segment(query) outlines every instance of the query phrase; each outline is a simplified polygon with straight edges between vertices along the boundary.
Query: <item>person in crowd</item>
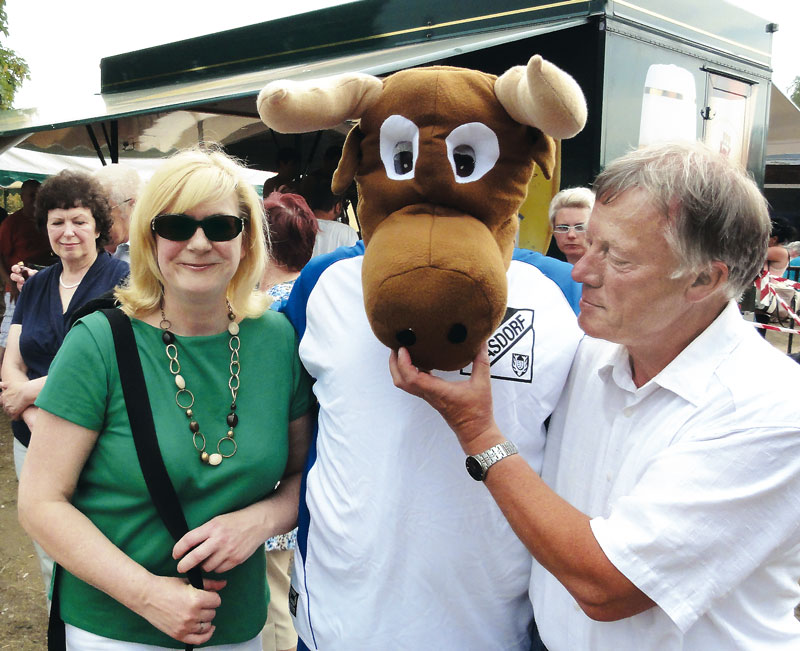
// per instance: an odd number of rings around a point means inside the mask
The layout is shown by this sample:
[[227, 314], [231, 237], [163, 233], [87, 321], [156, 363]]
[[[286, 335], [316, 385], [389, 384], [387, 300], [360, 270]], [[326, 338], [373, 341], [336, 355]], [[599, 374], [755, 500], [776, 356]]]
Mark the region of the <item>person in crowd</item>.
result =
[[[140, 469], [123, 396], [109, 322], [99, 311], [80, 319], [65, 339], [36, 403], [39, 409], [21, 479], [19, 502], [20, 521], [62, 567], [57, 587], [68, 648], [79, 651], [88, 649], [177, 648], [178, 643], [240, 651], [261, 650], [260, 634], [267, 616], [268, 594], [263, 546], [267, 537], [290, 530], [296, 521], [301, 464], [308, 450], [311, 398], [307, 377], [301, 369], [292, 327], [281, 315], [266, 309], [266, 297], [254, 289], [262, 274], [266, 253], [261, 200], [243, 176], [243, 168], [219, 151], [200, 149], [179, 153], [161, 165], [140, 195], [131, 222], [131, 271], [129, 283], [115, 292], [133, 327], [161, 455], [191, 530], [175, 543], [152, 503]], [[181, 576], [194, 565], [206, 572], [203, 591], [189, 586]]]
[[794, 230], [784, 219], [778, 218], [773, 218], [767, 254], [764, 269], [771, 275], [777, 277], [783, 277], [790, 262], [791, 257], [786, 246], [793, 238], [796, 234]]
[[285, 301], [288, 297], [295, 280], [311, 257], [319, 227], [317, 219], [302, 196], [295, 194], [273, 192], [264, 199], [267, 226], [270, 232], [271, 250], [271, 257], [265, 268], [265, 272], [260, 285], [276, 302]]
[[277, 191], [282, 192], [288, 192], [293, 191], [299, 180], [299, 158], [295, 148], [283, 147], [278, 150], [277, 155], [277, 172], [275, 176], [271, 177], [264, 182], [262, 195], [265, 199], [273, 192]]
[[569, 263], [574, 265], [585, 253], [587, 248], [586, 239], [586, 231], [588, 227], [589, 219], [594, 203], [594, 193], [588, 188], [578, 187], [561, 190], [553, 198], [549, 207], [549, 218], [556, 245]]
[[[573, 279], [583, 283], [579, 324], [585, 331], [564, 392], [550, 424], [542, 478], [521, 455], [511, 455], [495, 463], [483, 477], [487, 489], [536, 560], [530, 588], [534, 611], [543, 643], [551, 650], [796, 649], [800, 626], [792, 611], [800, 598], [800, 526], [800, 404], [771, 389], [763, 378], [780, 379], [780, 386], [799, 386], [800, 367], [758, 336], [740, 314], [733, 300], [763, 268], [770, 228], [766, 204], [754, 182], [729, 161], [700, 144], [657, 144], [628, 154], [607, 166], [594, 183], [597, 199], [588, 230], [588, 251], [573, 268]], [[390, 362], [395, 384], [434, 405], [455, 432], [466, 455], [479, 455], [516, 436], [494, 418], [485, 347], [468, 381], [454, 384], [416, 370], [404, 348]]]
[[798, 273], [798, 268], [800, 268], [800, 241], [795, 241], [790, 243], [786, 247], [790, 256], [789, 266], [787, 269], [785, 277], [795, 282], [800, 281], [800, 273]]
[[[311, 256], [318, 227], [316, 219], [303, 198], [297, 194], [273, 192], [263, 200], [272, 252], [259, 286], [273, 299], [272, 309], [276, 309], [288, 299], [292, 286]], [[271, 599], [266, 626], [262, 636], [264, 651], [293, 651], [297, 644], [297, 635], [292, 624], [289, 607], [290, 569], [297, 538], [296, 527], [291, 532], [277, 535], [267, 540], [267, 573]]]
[[[116, 286], [128, 273], [128, 264], [112, 257], [102, 249], [108, 238], [111, 223], [109, 205], [102, 188], [85, 173], [63, 171], [45, 180], [36, 197], [34, 214], [41, 231], [46, 233], [57, 262], [31, 278], [18, 298], [9, 332], [6, 352], [2, 365], [0, 388], [3, 408], [12, 420], [15, 467], [19, 477], [38, 410], [34, 404], [47, 378], [50, 366], [63, 341], [72, 314], [83, 303]], [[52, 560], [37, 546], [46, 586], [50, 584]]]
[[141, 179], [138, 173], [134, 168], [121, 164], [112, 164], [102, 167], [94, 173], [94, 178], [100, 182], [104, 189], [111, 205], [112, 225], [106, 250], [115, 257], [130, 262], [129, 241], [130, 220], [141, 185]]
[[342, 246], [353, 246], [358, 240], [358, 234], [354, 229], [340, 221], [344, 205], [344, 201], [332, 193], [329, 183], [314, 183], [311, 192], [305, 198], [318, 221], [319, 229], [315, 242], [312, 257], [331, 252]]
[[41, 184], [38, 180], [29, 179], [23, 182], [20, 193], [22, 207], [11, 215], [0, 224], [0, 277], [5, 287], [4, 301], [5, 310], [0, 327], [0, 363], [3, 356], [19, 290], [10, 278], [11, 266], [19, 262], [35, 265], [47, 265], [53, 262], [52, 256], [47, 235], [37, 227], [34, 208], [36, 196]]

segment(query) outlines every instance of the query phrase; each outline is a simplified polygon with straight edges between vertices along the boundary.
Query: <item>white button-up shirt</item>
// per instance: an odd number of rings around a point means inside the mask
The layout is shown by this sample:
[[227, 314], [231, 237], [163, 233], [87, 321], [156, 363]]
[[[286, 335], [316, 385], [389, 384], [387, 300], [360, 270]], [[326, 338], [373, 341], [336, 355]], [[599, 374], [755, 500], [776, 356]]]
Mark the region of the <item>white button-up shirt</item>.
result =
[[642, 613], [616, 622], [597, 622], [589, 619], [559, 582], [536, 563], [531, 582], [531, 596], [540, 633], [549, 651], [602, 650], [800, 649], [800, 625], [792, 611], [800, 599], [800, 402], [800, 366], [767, 344], [742, 318], [732, 301], [718, 318], [654, 379], [638, 389], [633, 382], [628, 354], [622, 346], [586, 337], [579, 348], [566, 388], [551, 422], [542, 477], [558, 494], [590, 517], [593, 534], [612, 563], [658, 605]]

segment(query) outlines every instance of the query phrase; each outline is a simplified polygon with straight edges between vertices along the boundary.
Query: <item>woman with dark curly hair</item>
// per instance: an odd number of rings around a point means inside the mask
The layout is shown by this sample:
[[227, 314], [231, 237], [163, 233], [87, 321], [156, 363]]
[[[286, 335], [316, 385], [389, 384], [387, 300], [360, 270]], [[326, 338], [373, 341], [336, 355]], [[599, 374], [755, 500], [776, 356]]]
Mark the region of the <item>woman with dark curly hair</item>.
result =
[[[129, 273], [128, 264], [111, 256], [103, 249], [111, 227], [110, 206], [102, 187], [87, 174], [64, 170], [41, 184], [35, 203], [35, 217], [40, 229], [47, 232], [51, 248], [59, 261], [27, 280], [17, 302], [1, 371], [2, 407], [12, 419], [15, 466], [19, 476], [30, 439], [30, 432], [38, 410], [33, 404], [45, 382], [50, 365], [62, 343], [73, 312], [87, 301], [113, 288]], [[46, 585], [49, 589], [52, 562], [37, 545]]]

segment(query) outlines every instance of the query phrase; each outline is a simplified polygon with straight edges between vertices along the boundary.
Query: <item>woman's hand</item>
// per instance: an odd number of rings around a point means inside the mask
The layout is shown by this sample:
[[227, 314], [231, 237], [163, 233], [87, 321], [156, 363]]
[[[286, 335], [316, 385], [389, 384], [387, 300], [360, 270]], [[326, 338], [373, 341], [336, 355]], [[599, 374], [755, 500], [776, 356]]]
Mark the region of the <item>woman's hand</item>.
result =
[[179, 573], [184, 573], [194, 566], [200, 565], [203, 571], [221, 573], [229, 570], [247, 560], [259, 546], [263, 544], [266, 538], [263, 533], [263, 525], [250, 508], [221, 515], [186, 533], [173, 547], [173, 558], [179, 561], [177, 568]]
[[227, 581], [204, 579], [204, 590], [197, 590], [180, 578], [154, 576], [152, 581], [141, 601], [141, 606], [134, 609], [137, 613], [146, 619], [154, 626], [169, 636], [186, 644], [198, 645], [203, 644], [211, 638], [215, 630], [212, 621], [221, 602], [218, 591], [225, 587]]
[[0, 388], [3, 392], [0, 396], [4, 410], [11, 419], [18, 420], [21, 416], [23, 411], [33, 404], [38, 394], [32, 395], [31, 384], [28, 380], [20, 382], [0, 382]]

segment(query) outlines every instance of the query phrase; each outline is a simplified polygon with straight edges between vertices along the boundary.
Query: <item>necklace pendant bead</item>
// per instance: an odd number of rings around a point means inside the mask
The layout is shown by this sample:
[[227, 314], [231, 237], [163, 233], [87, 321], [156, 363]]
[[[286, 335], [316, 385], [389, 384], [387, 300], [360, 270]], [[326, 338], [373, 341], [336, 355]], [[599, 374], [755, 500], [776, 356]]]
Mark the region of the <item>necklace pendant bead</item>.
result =
[[191, 409], [186, 409], [186, 416], [191, 419], [193, 416], [193, 410]]
[[237, 336], [239, 333], [239, 324], [235, 322], [231, 321], [228, 325], [228, 330], [229, 334], [233, 336]]
[[200, 453], [200, 459], [202, 463], [208, 464], [209, 462], [209, 457], [210, 455], [206, 452], [204, 451]]
[[173, 333], [165, 329], [162, 333], [162, 341], [167, 345], [172, 345], [175, 340]]
[[209, 455], [208, 463], [212, 466], [216, 466], [221, 463], [223, 458], [221, 454], [217, 453], [212, 453], [214, 454]]
[[231, 427], [235, 427], [238, 423], [238, 415], [232, 412], [227, 417], [227, 424]]
[[229, 429], [227, 433], [227, 437], [232, 439], [234, 436], [234, 431], [233, 429]]
[[185, 389], [186, 387], [186, 383], [184, 378], [180, 374], [176, 374], [174, 380], [175, 378], [175, 383], [177, 387], [181, 390]]
[[194, 433], [199, 432], [199, 424], [196, 420], [191, 420], [189, 424], [189, 427], [190, 431]]

